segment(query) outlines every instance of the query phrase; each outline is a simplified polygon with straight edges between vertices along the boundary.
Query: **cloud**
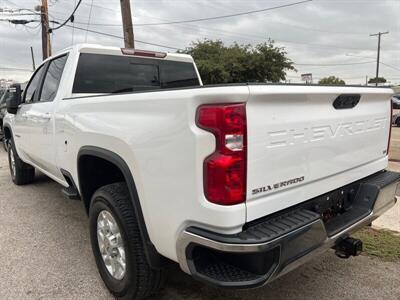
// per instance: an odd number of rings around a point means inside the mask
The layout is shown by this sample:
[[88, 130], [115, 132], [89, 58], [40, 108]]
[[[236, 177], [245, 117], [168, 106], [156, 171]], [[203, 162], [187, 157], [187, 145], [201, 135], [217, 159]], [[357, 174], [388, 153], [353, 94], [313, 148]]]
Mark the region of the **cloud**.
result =
[[[381, 60], [389, 66], [381, 65], [379, 74], [394, 82], [400, 81], [400, 64], [400, 0], [383, 0], [379, 1], [367, 0], [316, 0], [303, 4], [271, 11], [223, 19], [192, 23], [156, 26], [139, 26], [139, 24], [202, 18], [260, 9], [295, 2], [295, 0], [266, 0], [262, 1], [250, 0], [245, 1], [237, 0], [131, 0], [134, 19], [135, 39], [180, 48], [188, 47], [192, 41], [206, 38], [222, 40], [226, 43], [258, 44], [272, 37], [278, 45], [286, 48], [289, 57], [296, 63], [311, 64], [338, 64], [368, 62], [364, 64], [332, 66], [297, 66], [298, 73], [290, 72], [289, 79], [293, 82], [299, 81], [301, 73], [312, 73], [316, 79], [326, 76], [334, 75], [343, 78], [348, 83], [360, 84], [365, 82], [365, 76], [374, 77], [376, 64], [371, 61], [375, 59], [354, 56], [376, 57], [377, 38], [368, 35], [380, 31], [391, 31], [388, 35], [382, 36], [382, 47]], [[30, 46], [34, 47], [36, 62], [41, 62], [41, 41], [40, 28], [32, 29], [0, 22], [0, 66], [4, 67], [31, 68]], [[94, 0], [90, 19], [92, 24], [112, 24], [112, 26], [89, 25], [89, 29], [122, 36], [121, 18], [118, 0]], [[65, 27], [54, 32], [52, 36], [53, 49], [57, 51], [75, 43], [88, 42], [123, 47], [123, 40]], [[61, 21], [68, 17], [74, 6], [74, 0], [50, 0], [50, 13], [53, 19]], [[84, 0], [76, 15], [76, 26], [87, 28], [91, 1]], [[11, 8], [13, 3], [20, 7], [32, 8], [39, 2], [34, 0], [0, 1], [0, 6], [6, 5]], [[19, 79], [25, 76], [22, 72], [0, 71], [0, 77], [13, 77]], [[164, 51], [168, 49], [136, 43], [138, 48]]]

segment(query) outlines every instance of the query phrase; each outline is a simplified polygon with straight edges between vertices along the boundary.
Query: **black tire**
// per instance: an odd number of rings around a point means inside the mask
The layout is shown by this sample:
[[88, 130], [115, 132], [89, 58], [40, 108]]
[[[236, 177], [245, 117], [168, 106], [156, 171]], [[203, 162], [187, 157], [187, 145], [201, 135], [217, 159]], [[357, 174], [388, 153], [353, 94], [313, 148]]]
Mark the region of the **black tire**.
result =
[[[131, 201], [126, 183], [115, 183], [99, 188], [92, 197], [89, 213], [90, 225], [90, 235], [92, 247], [98, 269], [101, 276], [106, 286], [114, 296], [120, 299], [143, 299], [155, 293], [161, 288], [162, 282], [162, 270], [151, 268], [147, 262], [140, 231]], [[105, 210], [110, 213], [117, 223], [120, 230], [126, 257], [126, 271], [124, 277], [119, 280], [115, 279], [107, 269], [100, 252], [97, 234], [97, 222], [99, 214]]]
[[[33, 182], [35, 174], [35, 169], [30, 165], [22, 161], [18, 156], [13, 139], [10, 139], [8, 143], [8, 156], [10, 172], [12, 179], [13, 182], [17, 185], [25, 185], [30, 183]], [[12, 164], [12, 158], [13, 156], [15, 164], [15, 168], [13, 171]]]
[[396, 126], [399, 127], [400, 127], [400, 118], [397, 118], [396, 121]]

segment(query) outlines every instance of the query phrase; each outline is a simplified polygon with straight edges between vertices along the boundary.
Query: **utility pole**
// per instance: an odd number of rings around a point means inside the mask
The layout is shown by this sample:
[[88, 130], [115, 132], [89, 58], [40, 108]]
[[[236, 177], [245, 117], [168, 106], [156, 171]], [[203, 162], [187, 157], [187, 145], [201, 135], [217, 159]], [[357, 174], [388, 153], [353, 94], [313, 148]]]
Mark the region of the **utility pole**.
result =
[[134, 37], [132, 20], [130, 2], [129, 0], [120, 0], [123, 27], [124, 39], [125, 47], [128, 48], [134, 48]]
[[50, 38], [49, 27], [48, 8], [48, 4], [47, 0], [42, 0], [42, 4], [40, 7], [41, 18], [42, 36], [42, 46], [43, 60], [52, 55]]
[[379, 32], [375, 34], [370, 34], [370, 36], [378, 36], [378, 43], [377, 58], [376, 75], [376, 79], [375, 77], [376, 82], [376, 86], [378, 86], [379, 69], [380, 59], [380, 51], [381, 35], [387, 34], [390, 32], [386, 31], [388, 32]]
[[36, 68], [35, 63], [34, 55], [33, 51], [33, 47], [31, 45], [30, 49], [31, 51], [32, 62], [33, 68], [33, 70], [34, 72]]

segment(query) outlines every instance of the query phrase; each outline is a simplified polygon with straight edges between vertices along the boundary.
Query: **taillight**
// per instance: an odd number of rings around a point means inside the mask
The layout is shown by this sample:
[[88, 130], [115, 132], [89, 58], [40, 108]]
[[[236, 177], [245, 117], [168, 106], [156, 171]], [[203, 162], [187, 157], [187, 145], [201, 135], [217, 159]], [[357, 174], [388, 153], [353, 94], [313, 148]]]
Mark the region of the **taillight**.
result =
[[203, 168], [204, 176], [204, 192], [207, 199], [211, 202], [222, 205], [232, 205], [244, 202], [246, 198], [246, 188], [247, 144], [246, 108], [244, 103], [232, 104], [202, 105], [197, 109], [196, 123], [199, 127], [214, 134], [216, 141], [216, 148], [213, 154], [205, 159]]
[[390, 144], [391, 140], [392, 121], [393, 115], [393, 107], [392, 100], [389, 100], [390, 106], [390, 111], [389, 109], [390, 114], [389, 119], [389, 135], [388, 139], [387, 150], [386, 154], [389, 155]]

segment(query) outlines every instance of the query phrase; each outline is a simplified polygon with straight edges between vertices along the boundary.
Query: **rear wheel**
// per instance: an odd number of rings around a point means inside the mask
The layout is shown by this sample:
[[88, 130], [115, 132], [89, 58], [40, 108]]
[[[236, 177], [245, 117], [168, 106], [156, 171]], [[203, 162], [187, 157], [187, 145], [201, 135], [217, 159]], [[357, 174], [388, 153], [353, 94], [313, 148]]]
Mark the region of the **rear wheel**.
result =
[[10, 172], [13, 182], [17, 185], [23, 185], [31, 183], [34, 180], [35, 170], [33, 167], [25, 163], [19, 158], [15, 148], [15, 144], [11, 138], [7, 145], [8, 152], [8, 156]]
[[106, 286], [114, 296], [124, 299], [143, 299], [154, 293], [161, 287], [162, 279], [162, 275], [161, 270], [151, 268], [147, 262], [139, 228], [132, 205], [127, 187], [125, 183], [115, 183], [102, 187], [97, 190], [92, 198], [89, 214], [90, 222], [90, 233], [92, 248], [100, 274]]

